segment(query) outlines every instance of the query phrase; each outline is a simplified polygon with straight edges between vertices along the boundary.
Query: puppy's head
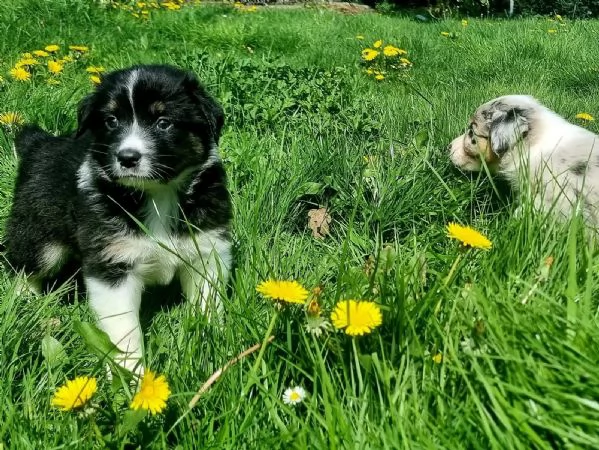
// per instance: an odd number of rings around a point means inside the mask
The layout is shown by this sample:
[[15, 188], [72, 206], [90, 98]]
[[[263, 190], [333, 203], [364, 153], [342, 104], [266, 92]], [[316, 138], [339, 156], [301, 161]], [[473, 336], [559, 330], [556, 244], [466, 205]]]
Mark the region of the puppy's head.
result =
[[519, 95], [509, 95], [492, 100], [479, 107], [472, 117], [465, 133], [454, 139], [450, 145], [450, 157], [453, 163], [460, 169], [471, 171], [481, 171], [483, 159], [491, 171], [496, 170], [502, 159], [518, 145], [528, 137], [531, 124], [531, 118], [536, 109], [540, 108], [539, 103], [531, 97]]
[[121, 184], [139, 186], [154, 183], [167, 183], [177, 178], [187, 169], [201, 167], [216, 149], [223, 124], [223, 111], [216, 101], [209, 96], [193, 74], [169, 66], [155, 65], [145, 65], [117, 71], [108, 74], [94, 92], [81, 102], [78, 113], [78, 136], [90, 132], [92, 140], [90, 156], [97, 162], [96, 166], [107, 177]]

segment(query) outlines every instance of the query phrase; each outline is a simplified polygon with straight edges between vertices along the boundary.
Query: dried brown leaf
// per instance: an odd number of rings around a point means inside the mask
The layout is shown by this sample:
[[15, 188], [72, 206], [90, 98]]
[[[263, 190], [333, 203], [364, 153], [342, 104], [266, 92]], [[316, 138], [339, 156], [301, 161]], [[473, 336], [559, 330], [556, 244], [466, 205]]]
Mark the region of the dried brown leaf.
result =
[[330, 233], [329, 226], [332, 220], [331, 216], [328, 213], [326, 208], [320, 208], [316, 209], [312, 209], [308, 211], [308, 226], [312, 231], [313, 236], [317, 239], [322, 239]]

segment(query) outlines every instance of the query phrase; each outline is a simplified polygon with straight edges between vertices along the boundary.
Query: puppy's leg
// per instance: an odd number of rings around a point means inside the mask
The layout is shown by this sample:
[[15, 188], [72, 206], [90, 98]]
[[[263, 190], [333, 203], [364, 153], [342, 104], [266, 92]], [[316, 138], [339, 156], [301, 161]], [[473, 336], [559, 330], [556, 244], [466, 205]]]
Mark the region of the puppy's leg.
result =
[[200, 255], [189, 263], [185, 263], [179, 271], [179, 277], [183, 293], [187, 299], [209, 318], [219, 317], [222, 312], [222, 291], [228, 277], [231, 265], [231, 243], [224, 240], [217, 240], [210, 248], [200, 249]]
[[88, 293], [90, 306], [96, 314], [98, 318], [99, 327], [106, 332], [110, 339], [123, 353], [117, 357], [117, 362], [125, 368], [139, 375], [143, 375], [143, 368], [140, 364], [142, 353], [143, 339], [139, 319], [139, 311], [143, 286], [142, 282], [134, 276], [130, 274], [115, 284], [108, 282], [92, 276], [85, 276], [85, 282]]

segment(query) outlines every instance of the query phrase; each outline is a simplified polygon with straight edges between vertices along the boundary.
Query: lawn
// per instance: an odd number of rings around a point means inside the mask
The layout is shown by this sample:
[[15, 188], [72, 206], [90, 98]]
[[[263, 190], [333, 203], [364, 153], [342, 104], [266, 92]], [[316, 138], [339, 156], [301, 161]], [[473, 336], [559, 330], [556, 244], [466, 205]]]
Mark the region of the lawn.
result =
[[[598, 265], [593, 237], [575, 219], [564, 224], [535, 213], [525, 199], [517, 215], [518, 202], [500, 180], [460, 173], [448, 162], [447, 144], [466, 127], [469, 116], [482, 102], [507, 93], [530, 93], [572, 122], [581, 111], [599, 117], [599, 21], [551, 21], [546, 18], [505, 20], [463, 19], [421, 22], [411, 16], [347, 15], [315, 8], [239, 10], [227, 5], [184, 5], [180, 10], [152, 10], [147, 19], [88, 0], [13, 0], [0, 8], [0, 24], [5, 33], [0, 41], [0, 113], [15, 112], [57, 134], [75, 128], [77, 103], [94, 88], [86, 66], [103, 66], [107, 71], [136, 63], [165, 62], [193, 70], [224, 106], [227, 124], [220, 144], [233, 198], [236, 268], [226, 300], [225, 327], [209, 323], [165, 292], [166, 307], [148, 300], [144, 323], [147, 367], [166, 376], [172, 392], [166, 411], [132, 426], [128, 385], [108, 382], [104, 365], [73, 326], [94, 321], [82, 295], [64, 295], [64, 290], [39, 298], [17, 292], [15, 278], [4, 270], [0, 282], [0, 449], [43, 448], [313, 448], [368, 449], [391, 448], [599, 448], [599, 392]], [[375, 301], [383, 313], [383, 324], [365, 336], [353, 337], [333, 328], [318, 336], [307, 331], [305, 307], [291, 304], [280, 310], [255, 290], [267, 278], [297, 280], [315, 295], [327, 320], [337, 301], [352, 299]], [[99, 389], [87, 410], [62, 412], [49, 404], [57, 387], [77, 376], [96, 376]], [[57, 58], [72, 56], [53, 77], [37, 66], [30, 81], [17, 81], [8, 73], [23, 53], [58, 44]], [[379, 40], [405, 50], [411, 65], [387, 70], [382, 81], [367, 73], [360, 51]], [[0, 216], [3, 224], [9, 209], [17, 161], [12, 150], [13, 128], [0, 129]], [[270, 324], [274, 338], [259, 357], [257, 351], [231, 366], [188, 412], [188, 402], [213, 372], [246, 349], [265, 339]], [[491, 250], [465, 249], [446, 235], [449, 221], [472, 226], [493, 241]], [[324, 208], [330, 217], [329, 233], [317, 240], [308, 225], [309, 212]], [[295, 407], [282, 402], [285, 388], [302, 385], [308, 396]], [[89, 46], [88, 52], [68, 51], [68, 45]], [[599, 132], [594, 121], [584, 125]]]

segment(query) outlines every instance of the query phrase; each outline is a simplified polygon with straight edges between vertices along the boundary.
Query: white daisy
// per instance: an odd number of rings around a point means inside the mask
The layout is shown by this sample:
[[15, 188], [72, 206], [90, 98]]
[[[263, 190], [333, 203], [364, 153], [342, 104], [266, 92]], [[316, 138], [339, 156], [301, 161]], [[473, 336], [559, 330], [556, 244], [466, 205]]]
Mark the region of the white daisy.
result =
[[300, 403], [304, 400], [306, 396], [306, 392], [302, 386], [298, 386], [291, 388], [287, 388], [283, 394], [282, 400], [285, 404], [294, 406]]

